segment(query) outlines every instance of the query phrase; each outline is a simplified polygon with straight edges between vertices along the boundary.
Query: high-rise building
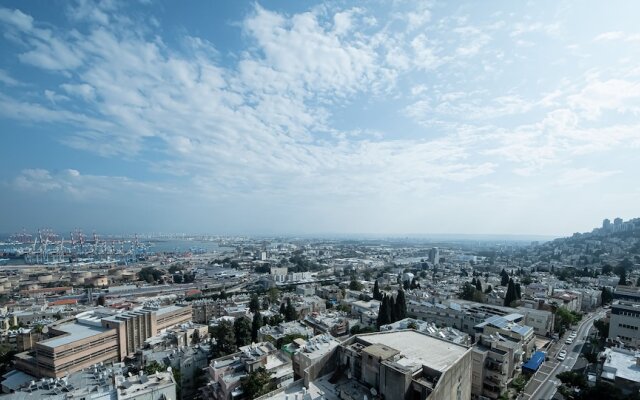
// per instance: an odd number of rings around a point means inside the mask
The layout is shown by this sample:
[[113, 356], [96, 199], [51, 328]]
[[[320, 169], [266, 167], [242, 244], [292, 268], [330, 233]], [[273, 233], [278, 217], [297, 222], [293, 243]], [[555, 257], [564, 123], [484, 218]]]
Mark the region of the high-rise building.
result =
[[609, 231], [611, 228], [611, 221], [608, 219], [604, 219], [602, 225], [602, 229], [606, 231]]
[[429, 251], [429, 262], [433, 264], [439, 264], [440, 257], [439, 252], [439, 250], [436, 246]]

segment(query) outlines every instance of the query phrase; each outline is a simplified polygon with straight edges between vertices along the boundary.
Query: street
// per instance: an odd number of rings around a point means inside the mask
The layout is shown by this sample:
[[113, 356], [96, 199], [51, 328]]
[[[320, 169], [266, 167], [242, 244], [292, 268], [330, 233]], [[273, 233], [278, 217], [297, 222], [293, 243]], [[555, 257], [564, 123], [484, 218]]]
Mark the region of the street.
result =
[[[517, 399], [530, 400], [547, 400], [553, 397], [560, 383], [556, 376], [559, 373], [571, 370], [575, 364], [581, 352], [587, 336], [595, 320], [605, 317], [604, 311], [600, 310], [593, 314], [589, 315], [584, 318], [576, 330], [577, 334], [576, 338], [572, 344], [566, 345], [565, 341], [569, 334], [568, 332], [556, 343], [551, 348], [548, 352], [549, 361], [544, 362], [538, 371], [530, 379], [523, 392]], [[563, 349], [567, 351], [567, 355], [564, 361], [557, 360], [556, 356]]]

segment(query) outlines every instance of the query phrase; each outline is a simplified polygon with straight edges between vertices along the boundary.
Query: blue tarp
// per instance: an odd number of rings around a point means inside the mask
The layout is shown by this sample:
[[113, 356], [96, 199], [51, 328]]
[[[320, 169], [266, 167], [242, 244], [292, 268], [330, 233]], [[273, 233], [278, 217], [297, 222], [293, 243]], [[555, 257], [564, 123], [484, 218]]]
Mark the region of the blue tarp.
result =
[[536, 351], [531, 357], [531, 358], [522, 366], [523, 372], [530, 372], [535, 373], [544, 361], [545, 359], [545, 353], [541, 351]]

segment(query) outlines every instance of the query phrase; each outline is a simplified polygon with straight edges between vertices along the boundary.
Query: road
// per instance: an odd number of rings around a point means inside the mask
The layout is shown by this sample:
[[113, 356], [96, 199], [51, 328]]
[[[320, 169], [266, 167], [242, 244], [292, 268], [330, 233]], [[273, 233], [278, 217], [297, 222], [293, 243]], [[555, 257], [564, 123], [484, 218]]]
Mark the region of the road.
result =
[[[553, 398], [557, 389], [560, 385], [560, 381], [555, 378], [556, 374], [571, 370], [575, 364], [581, 352], [587, 336], [595, 320], [604, 317], [604, 311], [601, 310], [584, 318], [576, 330], [577, 334], [576, 338], [572, 344], [566, 346], [565, 341], [571, 332], [567, 332], [561, 341], [552, 346], [548, 353], [549, 361], [545, 362], [529, 381], [522, 394], [518, 399], [527, 400], [549, 400]], [[559, 352], [563, 349], [567, 351], [567, 355], [564, 361], [558, 361], [556, 357]]]

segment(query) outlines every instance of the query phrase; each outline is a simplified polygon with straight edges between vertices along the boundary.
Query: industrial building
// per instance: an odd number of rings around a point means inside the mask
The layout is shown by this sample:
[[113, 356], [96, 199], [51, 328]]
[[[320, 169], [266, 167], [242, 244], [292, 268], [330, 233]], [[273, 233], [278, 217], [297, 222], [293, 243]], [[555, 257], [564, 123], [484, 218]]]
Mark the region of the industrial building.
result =
[[175, 306], [160, 308], [144, 308], [118, 313], [105, 309], [98, 309], [79, 314], [73, 319], [49, 326], [49, 338], [36, 343], [33, 350], [15, 355], [15, 367], [33, 376], [59, 378], [101, 362], [111, 362], [122, 361], [126, 357], [133, 354], [143, 345], [145, 340], [160, 333], [165, 329], [191, 321], [191, 305]]

